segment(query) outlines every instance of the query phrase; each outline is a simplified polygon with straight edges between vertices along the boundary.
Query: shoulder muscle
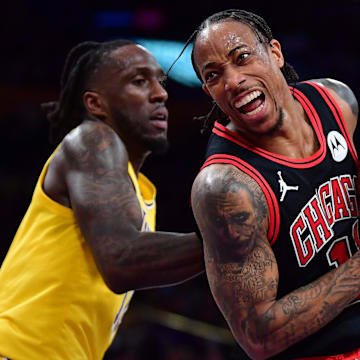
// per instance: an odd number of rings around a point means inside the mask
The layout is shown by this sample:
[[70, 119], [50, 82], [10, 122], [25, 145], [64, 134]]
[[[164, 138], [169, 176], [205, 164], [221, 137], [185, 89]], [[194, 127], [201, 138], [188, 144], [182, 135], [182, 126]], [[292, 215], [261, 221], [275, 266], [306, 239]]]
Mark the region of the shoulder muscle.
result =
[[319, 84], [325, 87], [329, 90], [334, 92], [343, 100], [349, 105], [352, 111], [355, 116], [358, 116], [359, 109], [357, 100], [353, 92], [349, 86], [342, 82], [334, 79], [329, 78], [326, 78], [322, 79], [317, 79], [311, 80], [311, 81]]
[[65, 137], [63, 141], [62, 147], [69, 169], [73, 169], [80, 168], [85, 171], [89, 169], [100, 167], [99, 171], [101, 171], [101, 167], [106, 168], [110, 168], [116, 164], [120, 165], [127, 166], [128, 156], [125, 146], [114, 130], [104, 123], [96, 121], [88, 121], [79, 126]]
[[[221, 248], [229, 250], [229, 254], [224, 256], [241, 256], [241, 253], [247, 254], [249, 250], [254, 244], [255, 239], [259, 237], [266, 237], [266, 233], [268, 224], [268, 212], [266, 199], [262, 191], [255, 180], [232, 165], [211, 165], [201, 171], [194, 183], [192, 191], [192, 201], [195, 217], [204, 235], [205, 240], [212, 242], [224, 242], [231, 246]], [[236, 255], [233, 250], [236, 248]]]
[[309, 80], [325, 87], [331, 94], [337, 102], [340, 107], [342, 112], [349, 131], [352, 136], [356, 126], [359, 109], [358, 102], [351, 88], [344, 83], [340, 81], [328, 78], [318, 79]]

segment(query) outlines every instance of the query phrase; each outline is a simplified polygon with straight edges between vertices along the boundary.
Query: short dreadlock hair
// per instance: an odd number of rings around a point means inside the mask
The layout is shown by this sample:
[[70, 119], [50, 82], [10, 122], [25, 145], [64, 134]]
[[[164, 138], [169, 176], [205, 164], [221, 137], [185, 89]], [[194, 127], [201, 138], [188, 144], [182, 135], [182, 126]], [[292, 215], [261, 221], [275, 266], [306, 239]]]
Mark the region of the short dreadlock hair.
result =
[[83, 120], [87, 113], [83, 101], [82, 97], [89, 83], [97, 69], [111, 61], [111, 53], [118, 48], [127, 45], [133, 45], [137, 43], [129, 40], [120, 39], [101, 43], [89, 41], [81, 43], [72, 48], [67, 56], [62, 73], [60, 85], [60, 96], [58, 101], [45, 103], [41, 105], [50, 123], [49, 136], [50, 142], [54, 144], [59, 143], [67, 133], [80, 124]]
[[[256, 14], [245, 10], [235, 9], [228, 9], [214, 14], [205, 19], [196, 30], [195, 30], [187, 41], [182, 51], [167, 72], [168, 74], [175, 63], [180, 57], [188, 45], [192, 42], [195, 44], [200, 33], [209, 26], [220, 22], [231, 21], [235, 21], [240, 22], [250, 27], [257, 37], [260, 43], [265, 44], [269, 44], [273, 38], [273, 35], [271, 29], [263, 18]], [[217, 105], [216, 103], [213, 103], [212, 109], [207, 115], [195, 118], [198, 120], [203, 121], [203, 125], [202, 132], [207, 132], [212, 124], [212, 118], [226, 118], [226, 116]], [[295, 84], [299, 79], [299, 77], [295, 70], [289, 63], [285, 62], [281, 70], [284, 77], [288, 84]], [[194, 70], [201, 82], [202, 80], [194, 61], [194, 46], [191, 55], [191, 59]]]

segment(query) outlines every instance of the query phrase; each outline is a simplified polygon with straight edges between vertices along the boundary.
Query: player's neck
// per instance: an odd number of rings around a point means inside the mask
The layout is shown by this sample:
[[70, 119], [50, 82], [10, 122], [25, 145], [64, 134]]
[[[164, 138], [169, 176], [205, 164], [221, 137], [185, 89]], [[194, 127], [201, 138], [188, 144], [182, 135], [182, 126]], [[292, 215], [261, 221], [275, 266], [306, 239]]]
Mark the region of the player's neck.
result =
[[313, 127], [300, 103], [291, 98], [285, 105], [281, 112], [281, 118], [278, 122], [278, 126], [268, 133], [259, 135], [260, 134], [246, 134], [245, 136], [254, 146], [259, 147], [272, 153], [290, 158], [297, 159], [307, 158], [315, 153], [319, 147], [319, 143]]
[[150, 153], [151, 152], [136, 151], [138, 150], [129, 149], [128, 147], [128, 152], [129, 160], [131, 163], [136, 174], [137, 176], [145, 160]]
[[272, 142], [267, 141], [265, 146], [274, 148], [272, 152], [291, 158], [300, 159], [310, 157], [319, 149], [319, 142], [312, 123], [307, 116], [303, 108], [299, 102], [292, 98], [290, 106], [285, 108], [284, 111], [283, 125], [275, 135]]

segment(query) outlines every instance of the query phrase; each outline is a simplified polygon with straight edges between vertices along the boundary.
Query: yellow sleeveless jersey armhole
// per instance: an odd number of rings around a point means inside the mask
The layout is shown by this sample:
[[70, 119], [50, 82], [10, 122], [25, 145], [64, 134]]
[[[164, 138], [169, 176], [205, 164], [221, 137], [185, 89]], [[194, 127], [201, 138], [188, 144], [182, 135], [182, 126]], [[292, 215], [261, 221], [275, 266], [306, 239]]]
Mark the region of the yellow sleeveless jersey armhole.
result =
[[58, 214], [67, 217], [73, 217], [74, 215], [72, 209], [65, 206], [59, 203], [52, 199], [47, 195], [43, 189], [43, 185], [46, 174], [51, 160], [62, 144], [60, 143], [53, 152], [46, 162], [41, 172], [34, 190], [33, 199], [34, 202], [37, 202], [46, 207], [51, 209]]

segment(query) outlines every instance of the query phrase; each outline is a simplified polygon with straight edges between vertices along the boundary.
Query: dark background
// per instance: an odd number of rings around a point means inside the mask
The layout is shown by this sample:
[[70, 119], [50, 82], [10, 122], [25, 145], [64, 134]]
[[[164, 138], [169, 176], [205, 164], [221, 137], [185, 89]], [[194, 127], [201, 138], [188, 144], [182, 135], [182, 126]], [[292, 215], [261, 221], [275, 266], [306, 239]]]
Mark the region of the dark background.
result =
[[[215, 12], [229, 8], [241, 8], [256, 12], [267, 20], [276, 38], [281, 42], [286, 60], [294, 66], [302, 80], [323, 77], [331, 77], [347, 83], [359, 98], [360, 94], [359, 45], [359, 26], [360, 2], [355, 0], [321, 1], [255, 1], [251, 2], [209, 1], [202, 3], [188, 0], [163, 2], [127, 1], [35, 1], [2, 1], [0, 27], [1, 41], [0, 72], [0, 107], [1, 131], [0, 152], [2, 166], [0, 189], [1, 205], [0, 264], [3, 259], [30, 200], [35, 183], [44, 163], [54, 148], [48, 144], [48, 124], [40, 110], [40, 102], [57, 99], [60, 74], [66, 55], [72, 46], [84, 40], [104, 41], [114, 37], [125, 38], [139, 37], [185, 41], [204, 18]], [[133, 360], [154, 359], [178, 360], [205, 359], [214, 360], [243, 358], [227, 332], [221, 337], [221, 330], [210, 326], [227, 327], [211, 296], [205, 276], [201, 276], [184, 284], [175, 287], [137, 292], [112, 347], [105, 358]], [[193, 227], [188, 205], [191, 184], [201, 164], [207, 137], [199, 134], [200, 125], [192, 120], [193, 116], [207, 114], [211, 103], [199, 88], [188, 88], [170, 80], [167, 88], [169, 95], [168, 107], [170, 112], [169, 137], [172, 147], [166, 155], [150, 157], [142, 170], [158, 187], [158, 230], [192, 231]], [[138, 20], [128, 27], [116, 26], [102, 28], [95, 20], [102, 11], [127, 11], [138, 15]], [[158, 21], [150, 26], [141, 21], [141, 16], [149, 12], [157, 14]], [[186, 316], [179, 320], [175, 314]], [[194, 324], [192, 320], [202, 321]]]

